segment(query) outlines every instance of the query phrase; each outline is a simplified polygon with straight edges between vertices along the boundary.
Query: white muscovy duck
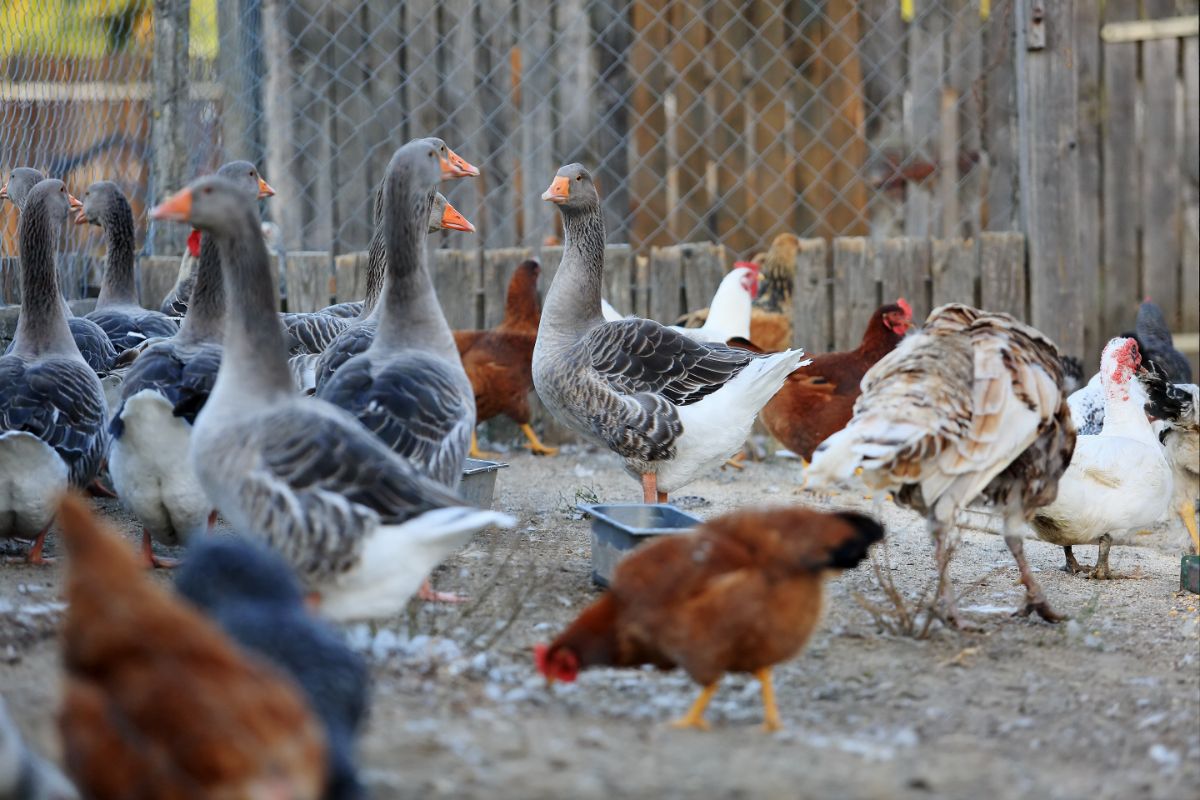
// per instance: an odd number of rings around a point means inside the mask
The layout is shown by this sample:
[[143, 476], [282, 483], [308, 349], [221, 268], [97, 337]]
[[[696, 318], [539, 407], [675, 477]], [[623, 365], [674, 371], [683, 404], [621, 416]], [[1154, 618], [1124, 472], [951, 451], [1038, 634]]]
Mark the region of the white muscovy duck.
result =
[[[112, 439], [108, 465], [122, 505], [143, 525], [141, 556], [148, 567], [172, 567], [176, 562], [153, 554], [153, 541], [172, 546], [182, 545], [211, 528], [216, 511], [187, 460], [194, 422], [212, 391], [221, 361], [225, 300], [219, 253], [215, 243], [206, 238], [200, 245], [196, 274], [180, 330], [175, 336], [146, 346], [123, 376], [119, 400], [109, 427]], [[216, 173], [243, 189], [249, 197], [266, 198], [265, 183], [250, 162], [236, 161], [223, 165]]]
[[750, 340], [750, 320], [753, 300], [757, 294], [759, 279], [759, 267], [752, 262], [736, 262], [733, 268], [723, 278], [709, 306], [709, 312], [703, 326], [696, 328], [669, 326], [674, 330], [698, 342], [723, 344], [733, 339]]
[[510, 526], [515, 522], [506, 515], [466, 506], [458, 496], [419, 471], [407, 460], [391, 451], [349, 413], [322, 400], [295, 395], [286, 360], [282, 324], [274, 311], [276, 293], [253, 202], [242, 189], [217, 175], [197, 180], [152, 211], [153, 218], [188, 222], [213, 238], [218, 247], [228, 303], [221, 366], [211, 394], [193, 429], [189, 458], [203, 488], [236, 530], [264, 541], [287, 560], [310, 591], [320, 596], [322, 611], [337, 620], [367, 619], [397, 613], [436, 564], [490, 524]]
[[86, 363], [72, 337], [57, 284], [54, 247], [75, 202], [61, 181], [47, 178], [30, 190], [18, 229], [23, 297], [16, 333], [10, 353], [0, 357], [0, 538], [31, 538], [35, 541], [26, 559], [31, 563], [44, 563], [43, 544], [62, 493], [71, 485], [82, 489], [96, 477], [108, 446], [106, 404], [98, 377]]
[[[1134, 339], [1115, 337], [1103, 350], [1100, 373], [1105, 404], [1103, 425], [1099, 434], [1078, 436], [1069, 466], [1059, 481], [1056, 500], [1036, 511], [1029, 524], [1040, 539], [1064, 547], [1067, 572], [1090, 572], [1091, 578], [1112, 578], [1108, 557], [1113, 533], [1148, 526], [1163, 518], [1168, 510], [1173, 488], [1172, 472], [1163, 449], [1146, 415], [1148, 395], [1137, 374], [1142, 362]], [[1099, 554], [1094, 568], [1081, 567], [1073, 556], [1072, 545], [1099, 544]]]
[[792, 372], [807, 363], [800, 349], [765, 356], [722, 346], [702, 344], [652, 320], [634, 318], [607, 323], [602, 316], [600, 297], [604, 264], [605, 229], [598, 195], [590, 174], [580, 163], [561, 167], [543, 198], [557, 204], [563, 217], [565, 238], [562, 260], [546, 298], [533, 356], [533, 382], [540, 398], [559, 420], [580, 434], [613, 450], [624, 459], [626, 471], [641, 481], [645, 502], [665, 502], [668, 494], [695, 479], [702, 471], [727, 459], [742, 446], [757, 415]]

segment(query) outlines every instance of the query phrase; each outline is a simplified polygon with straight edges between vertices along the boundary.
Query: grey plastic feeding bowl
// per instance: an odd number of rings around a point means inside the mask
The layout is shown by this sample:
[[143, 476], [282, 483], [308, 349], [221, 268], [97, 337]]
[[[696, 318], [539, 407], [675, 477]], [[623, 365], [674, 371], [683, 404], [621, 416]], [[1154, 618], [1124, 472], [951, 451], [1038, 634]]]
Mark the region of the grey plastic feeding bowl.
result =
[[505, 463], [467, 458], [464, 463], [463, 474], [458, 490], [459, 495], [469, 504], [478, 508], [491, 509], [498, 470], [510, 466]]
[[609, 504], [605, 505], [579, 505], [578, 509], [592, 517], [591, 545], [592, 581], [603, 588], [608, 586], [618, 561], [637, 546], [657, 536], [689, 533], [703, 521], [668, 504]]

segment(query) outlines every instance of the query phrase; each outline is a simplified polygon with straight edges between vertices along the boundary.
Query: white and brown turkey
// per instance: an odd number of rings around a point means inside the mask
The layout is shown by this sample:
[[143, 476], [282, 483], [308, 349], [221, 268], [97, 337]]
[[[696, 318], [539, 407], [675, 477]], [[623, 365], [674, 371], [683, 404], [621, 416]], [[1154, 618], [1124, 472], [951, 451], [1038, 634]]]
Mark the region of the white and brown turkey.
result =
[[[1054, 502], [1059, 480], [1071, 460], [1076, 436], [1062, 382], [1062, 364], [1057, 346], [1037, 330], [1004, 313], [990, 312], [957, 303], [935, 308], [923, 326], [867, 372], [852, 420], [818, 447], [807, 474], [811, 487], [846, 485], [860, 468], [862, 481], [877, 492], [892, 491], [896, 502], [924, 514], [936, 546], [939, 575], [948, 567], [950, 540], [959, 512], [978, 497], [991, 503], [1002, 516], [1006, 542], [1017, 562], [1026, 591], [1026, 604], [1017, 612], [1024, 616], [1036, 611], [1047, 622], [1063, 619], [1052, 611], [1024, 559], [1021, 531], [1037, 509]], [[945, 579], [937, 612], [949, 624], [960, 625], [953, 589]]]

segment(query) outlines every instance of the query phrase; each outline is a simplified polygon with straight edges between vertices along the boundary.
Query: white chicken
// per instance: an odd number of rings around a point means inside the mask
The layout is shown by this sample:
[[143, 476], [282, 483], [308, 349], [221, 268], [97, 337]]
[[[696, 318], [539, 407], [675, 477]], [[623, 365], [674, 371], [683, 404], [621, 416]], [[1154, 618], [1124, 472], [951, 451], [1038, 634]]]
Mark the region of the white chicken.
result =
[[738, 338], [749, 341], [752, 303], [757, 294], [759, 278], [758, 266], [751, 262], [737, 262], [721, 281], [710, 304], [707, 319], [701, 327], [693, 328], [670, 326], [674, 330], [698, 342], [723, 344], [732, 339]]
[[[1173, 485], [1170, 465], [1146, 415], [1147, 391], [1136, 375], [1142, 362], [1134, 339], [1116, 338], [1107, 343], [1102, 356], [1100, 375], [1104, 400], [1104, 418], [1099, 434], [1078, 436], [1070, 465], [1060, 480], [1056, 501], [1038, 510], [1029, 524], [1040, 539], [1063, 547], [1068, 573], [1090, 573], [1091, 578], [1104, 579], [1113, 577], [1107, 560], [1114, 533], [1154, 524], [1167, 513]], [[1073, 556], [1072, 545], [1099, 544], [1097, 563], [1092, 569], [1080, 565]]]
[[[866, 373], [851, 421], [816, 448], [808, 474], [809, 485], [819, 488], [850, 483], [860, 467], [862, 480], [876, 492], [893, 491], [896, 502], [924, 514], [936, 545], [939, 574], [944, 575], [949, 559], [948, 539], [960, 511], [979, 496], [991, 502], [1002, 514], [1006, 541], [1019, 567], [1027, 598], [1020, 614], [1035, 612], [1048, 621], [1061, 620], [1049, 607], [1024, 558], [1021, 528], [1037, 509], [1053, 501], [1058, 481], [1071, 457], [1075, 435], [1062, 385], [1062, 366], [1056, 346], [1041, 333], [1006, 314], [951, 303], [934, 310], [919, 331], [908, 337]], [[949, 580], [942, 580], [939, 616], [951, 625], [960, 624]]]

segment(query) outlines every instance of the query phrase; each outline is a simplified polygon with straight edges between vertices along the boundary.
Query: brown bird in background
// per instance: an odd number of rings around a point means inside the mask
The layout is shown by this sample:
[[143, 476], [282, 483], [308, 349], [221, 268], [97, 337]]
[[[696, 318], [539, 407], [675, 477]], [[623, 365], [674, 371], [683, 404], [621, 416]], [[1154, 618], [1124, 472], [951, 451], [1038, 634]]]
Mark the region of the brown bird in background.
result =
[[62, 502], [58, 517], [69, 557], [66, 593], [69, 605], [63, 632], [65, 695], [59, 719], [67, 771], [85, 796], [94, 800], [237, 798], [319, 798], [324, 784], [326, 753], [322, 729], [297, 689], [284, 675], [237, 649], [223, 633], [199, 613], [148, 578], [133, 553], [113, 530], [99, 522], [83, 500], [71, 495]]
[[687, 715], [673, 724], [677, 727], [708, 728], [702, 716], [724, 672], [752, 672], [761, 682], [766, 730], [781, 728], [771, 680], [771, 667], [796, 655], [807, 642], [820, 619], [824, 576], [828, 570], [852, 568], [865, 558], [870, 545], [882, 539], [885, 531], [873, 518], [851, 512], [823, 513], [796, 506], [774, 509], [737, 511], [706, 522], [691, 535], [663, 536], [635, 550], [618, 564], [609, 590], [551, 643], [534, 648], [537, 668], [549, 681], [574, 681], [579, 670], [592, 666], [632, 667], [648, 664], [663, 669], [681, 668], [704, 689]]
[[[786, 233], [777, 236], [766, 254], [756, 254], [750, 261], [760, 267], [761, 279], [757, 295], [752, 304], [750, 327], [750, 339], [756, 352], [770, 353], [783, 351], [792, 346], [793, 330], [793, 315], [792, 296], [796, 274], [796, 261], [799, 250], [799, 238], [792, 234]], [[702, 308], [680, 317], [675, 324], [687, 327], [701, 327], [707, 319], [709, 308]]]
[[[530, 259], [518, 265], [508, 285], [504, 318], [498, 327], [488, 330], [457, 330], [453, 332], [458, 350], [475, 395], [477, 425], [503, 413], [517, 423], [529, 441], [526, 446], [536, 455], [555, 455], [558, 450], [542, 443], [531, 426], [530, 394], [533, 390], [532, 375], [532, 355], [541, 315], [537, 286], [541, 270], [538, 260]], [[483, 459], [487, 454], [480, 452], [474, 432], [469, 456]]]

